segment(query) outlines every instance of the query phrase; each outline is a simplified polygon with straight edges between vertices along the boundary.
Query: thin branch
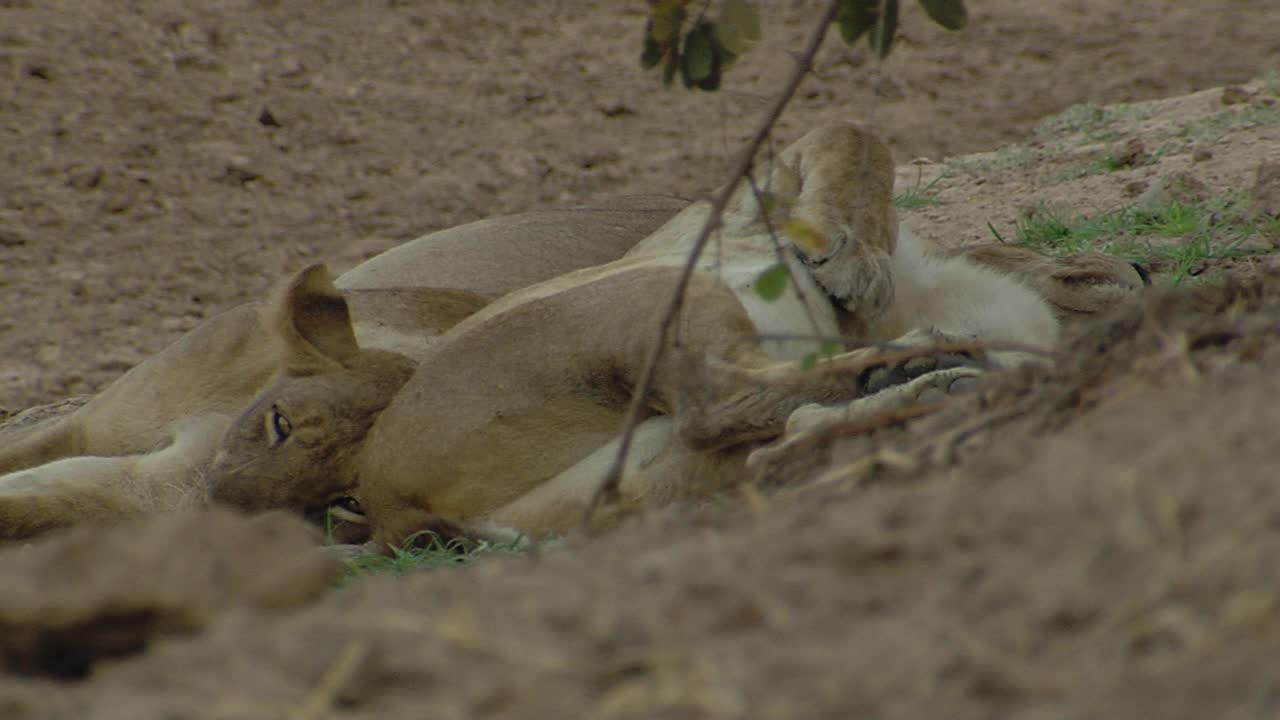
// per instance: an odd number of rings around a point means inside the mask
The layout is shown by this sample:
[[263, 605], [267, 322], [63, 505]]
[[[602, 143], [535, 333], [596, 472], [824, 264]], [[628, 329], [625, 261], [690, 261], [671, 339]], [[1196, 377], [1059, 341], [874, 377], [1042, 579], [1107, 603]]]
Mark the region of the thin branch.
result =
[[752, 174], [749, 170], [745, 177], [761, 212], [761, 216], [774, 250], [775, 256], [785, 273], [788, 282], [795, 291], [800, 299], [803, 310], [814, 334], [821, 334], [821, 329], [810, 305], [806, 289], [797, 279], [783, 247], [779, 239], [763, 194]]
[[[897, 341], [876, 341], [850, 335], [813, 335], [802, 333], [761, 333], [742, 336], [743, 342], [784, 342], [807, 341], [840, 344], [854, 350], [874, 349], [886, 352], [917, 351], [940, 353], [998, 351], [1020, 352], [1045, 357], [1053, 357], [1055, 351], [1040, 346], [1013, 341], [991, 340], [948, 340], [922, 345], [906, 345]], [[824, 362], [835, 358], [831, 355]]]
[[682, 307], [686, 290], [699, 258], [712, 233], [721, 224], [723, 212], [738, 185], [751, 169], [755, 156], [770, 134], [774, 126], [809, 71], [841, 4], [841, 0], [829, 0], [811, 33], [791, 75], [739, 157], [728, 180], [712, 198], [709, 215], [697, 237], [661, 320], [659, 330], [647, 356], [634, 391], [621, 434], [618, 452], [613, 463], [598, 487], [586, 512], [586, 521], [602, 502], [616, 500], [619, 496], [619, 487], [628, 454], [645, 405], [645, 399], [652, 390], [657, 366], [671, 329]]

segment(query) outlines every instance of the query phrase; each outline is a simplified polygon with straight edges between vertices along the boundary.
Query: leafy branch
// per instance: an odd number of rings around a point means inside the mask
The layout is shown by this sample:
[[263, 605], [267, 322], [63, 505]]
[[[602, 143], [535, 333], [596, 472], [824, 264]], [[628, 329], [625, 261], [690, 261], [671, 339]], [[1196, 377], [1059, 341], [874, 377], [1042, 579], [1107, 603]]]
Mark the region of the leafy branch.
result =
[[[599, 484], [586, 511], [585, 523], [601, 504], [618, 501], [620, 482], [646, 399], [652, 391], [657, 368], [673, 326], [683, 306], [687, 288], [698, 261], [713, 232], [720, 226], [724, 209], [742, 181], [750, 176], [757, 154], [770, 137], [773, 128], [809, 71], [830, 27], [838, 22], [844, 42], [853, 44], [866, 35], [873, 52], [882, 60], [889, 54], [898, 24], [899, 0], [828, 0], [795, 61], [794, 69], [733, 166], [728, 179], [712, 196], [708, 217], [699, 232], [660, 321], [657, 336], [649, 350], [631, 398], [614, 461]], [[711, 0], [707, 0], [685, 33], [691, 0], [650, 0], [650, 14], [645, 29], [640, 65], [647, 69], [663, 64], [663, 82], [669, 86], [678, 72], [685, 87], [712, 91], [719, 88], [723, 69], [760, 38], [759, 19], [750, 0], [724, 0], [717, 21], [705, 17]], [[963, 0], [918, 0], [932, 19], [948, 29], [958, 29], [968, 20]], [[805, 228], [783, 228], [798, 241], [804, 241]], [[785, 263], [781, 263], [780, 280], [783, 285], [787, 279]], [[782, 288], [757, 289], [763, 296], [766, 289], [777, 297]], [[778, 285], [777, 280], [765, 280], [767, 285]], [[760, 200], [760, 190], [752, 186]]]
[[[755, 7], [750, 0], [723, 0], [717, 18], [707, 17], [710, 0], [703, 0], [703, 8], [691, 19], [689, 9], [694, 0], [649, 0], [650, 13], [644, 29], [641, 59], [641, 68], [648, 69], [662, 65], [663, 84], [670, 86], [678, 73], [685, 88], [714, 91], [719, 89], [723, 71], [761, 39], [761, 23]], [[846, 44], [853, 45], [866, 36], [871, 52], [882, 60], [889, 55], [898, 25], [900, 0], [843, 0], [838, 3], [834, 20]], [[931, 19], [948, 30], [958, 30], [967, 23], [968, 16], [963, 0], [917, 0]]]
[[810, 35], [791, 75], [735, 163], [728, 181], [712, 196], [709, 214], [695, 241], [687, 261], [683, 267], [672, 296], [661, 319], [657, 338], [650, 348], [629, 406], [615, 459], [596, 491], [587, 511], [587, 519], [602, 502], [615, 502], [619, 496], [619, 487], [626, 461], [646, 398], [652, 390], [657, 366], [673, 324], [682, 306], [687, 288], [697, 262], [712, 233], [720, 225], [724, 208], [742, 180], [750, 171], [756, 155], [768, 138], [782, 112], [810, 70], [815, 57], [844, 0], [829, 0]]

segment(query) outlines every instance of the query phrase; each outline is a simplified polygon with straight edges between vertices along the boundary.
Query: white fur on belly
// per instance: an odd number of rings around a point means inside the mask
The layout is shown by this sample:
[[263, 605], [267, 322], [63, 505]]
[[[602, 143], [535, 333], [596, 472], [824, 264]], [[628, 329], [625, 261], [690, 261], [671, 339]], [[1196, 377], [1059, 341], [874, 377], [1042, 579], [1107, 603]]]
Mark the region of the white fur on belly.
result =
[[924, 243], [902, 226], [892, 264], [895, 286], [895, 302], [888, 312], [872, 326], [873, 340], [891, 340], [917, 328], [932, 328], [952, 336], [969, 336], [985, 340], [1016, 342], [1047, 348], [1053, 346], [1058, 334], [1058, 323], [1048, 305], [1039, 295], [1017, 280], [959, 257], [942, 257], [927, 253]]
[[[777, 257], [771, 252], [766, 255], [737, 256], [720, 268], [720, 275], [735, 294], [755, 327], [757, 333], [763, 335], [797, 335], [834, 337], [840, 334], [835, 312], [826, 294], [799, 261], [793, 257], [786, 257], [791, 270], [785, 291], [781, 296], [771, 301], [762, 298], [755, 289], [755, 282], [762, 273], [777, 264]], [[799, 360], [812, 353], [819, 351], [822, 343], [820, 338], [779, 342], [771, 341], [763, 344], [763, 348], [773, 360]]]

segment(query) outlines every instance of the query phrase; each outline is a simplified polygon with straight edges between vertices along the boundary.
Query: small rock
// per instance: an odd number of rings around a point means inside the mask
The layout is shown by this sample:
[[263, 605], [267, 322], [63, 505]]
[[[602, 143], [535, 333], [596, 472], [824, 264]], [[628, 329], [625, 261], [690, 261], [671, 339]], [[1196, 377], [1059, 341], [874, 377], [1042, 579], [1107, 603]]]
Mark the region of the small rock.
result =
[[279, 209], [279, 214], [280, 218], [285, 224], [294, 225], [303, 225], [315, 222], [318, 217], [318, 213], [311, 207], [305, 203], [297, 202], [288, 202], [281, 205]]
[[351, 145], [361, 143], [364, 139], [364, 135], [362, 131], [353, 126], [337, 127], [329, 133], [329, 137], [330, 141], [337, 145]]
[[1261, 162], [1257, 168], [1255, 183], [1251, 193], [1253, 197], [1250, 209], [1251, 215], [1256, 218], [1264, 216], [1280, 219], [1280, 161], [1271, 160]]
[[637, 112], [631, 107], [620, 100], [611, 100], [598, 106], [599, 111], [608, 118], [617, 117], [629, 115], [633, 115]]
[[1123, 188], [1125, 194], [1129, 197], [1135, 197], [1139, 195], [1149, 187], [1149, 183], [1144, 180], [1133, 180], [1126, 183]]
[[1263, 253], [1268, 253], [1274, 250], [1276, 246], [1276, 242], [1280, 240], [1280, 236], [1274, 239], [1263, 233], [1255, 233], [1247, 236], [1234, 244], [1235, 251], [1248, 254]]
[[1113, 158], [1116, 164], [1123, 167], [1134, 167], [1139, 165], [1148, 163], [1150, 159], [1149, 154], [1146, 152], [1144, 144], [1140, 138], [1135, 137], [1130, 139], [1114, 154]]
[[16, 247], [25, 245], [28, 242], [25, 236], [15, 229], [9, 228], [0, 228], [0, 247]]
[[102, 167], [95, 167], [90, 169], [84, 170], [71, 174], [66, 181], [66, 185], [78, 190], [88, 190], [93, 189], [99, 186], [104, 178], [105, 173]]
[[280, 61], [278, 73], [280, 77], [287, 78], [297, 77], [307, 71], [302, 62], [296, 58], [286, 58]]
[[233, 154], [226, 158], [223, 178], [235, 184], [245, 185], [261, 178], [261, 173], [254, 168], [251, 160], [247, 155]]
[[1176, 202], [1185, 205], [1197, 203], [1208, 197], [1209, 192], [1204, 183], [1187, 171], [1177, 171], [1156, 179], [1136, 200], [1135, 204], [1138, 208], [1150, 210]]
[[1213, 155], [1212, 151], [1205, 147], [1198, 147], [1193, 150], [1192, 157], [1193, 161], [1198, 162], [1202, 162], [1211, 159]]
[[1232, 85], [1224, 88], [1220, 97], [1221, 104], [1226, 105], [1232, 105], [1246, 102], [1251, 98], [1253, 94], [1243, 87], [1238, 85]]
[[282, 127], [282, 125], [273, 113], [268, 108], [263, 107], [257, 117], [257, 120], [259, 124], [265, 127]]

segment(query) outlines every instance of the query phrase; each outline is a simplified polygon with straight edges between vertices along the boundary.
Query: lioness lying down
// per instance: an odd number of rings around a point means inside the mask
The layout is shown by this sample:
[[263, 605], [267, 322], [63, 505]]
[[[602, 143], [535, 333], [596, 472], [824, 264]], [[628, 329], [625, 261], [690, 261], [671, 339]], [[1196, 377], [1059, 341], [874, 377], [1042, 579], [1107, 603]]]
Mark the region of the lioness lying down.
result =
[[[670, 294], [709, 206], [696, 202], [615, 262], [574, 272], [505, 296], [459, 323], [423, 353], [413, 376], [375, 421], [361, 447], [335, 454], [326, 443], [294, 442], [299, 427], [341, 426], [335, 394], [314, 389], [324, 376], [281, 377], [229, 431], [210, 473], [212, 497], [252, 511], [346, 494], [345, 512], [366, 523], [375, 542], [392, 546], [424, 529], [448, 533], [508, 528], [536, 537], [576, 525], [608, 461], [634, 384], [655, 333], [657, 312]], [[851, 125], [815, 129], [782, 153], [763, 182], [790, 207], [790, 216], [819, 229], [826, 242], [820, 251], [791, 245], [785, 252], [795, 280], [782, 299], [766, 303], [752, 289], [756, 277], [778, 260], [755, 197], [745, 188], [731, 201], [717, 245], [693, 274], [675, 345], [665, 355], [623, 486], [624, 506], [662, 503], [676, 496], [721, 486], [742, 477], [744, 456], [755, 443], [778, 436], [791, 411], [807, 403], [845, 402], [867, 392], [860, 374], [805, 373], [796, 361], [818, 348], [818, 341], [748, 342], [760, 334], [855, 336], [884, 342], [921, 329], [943, 337], [1009, 341], [1049, 348], [1059, 328], [1052, 306], [1026, 285], [960, 257], [933, 255], [911, 235], [899, 234], [892, 197], [893, 164], [881, 141]], [[1076, 273], [1023, 252], [1024, 266], [1037, 266], [1045, 277], [1059, 275], [1063, 292], [1073, 298], [1086, 284], [1111, 297], [1142, 285], [1136, 271], [1122, 263], [1096, 262]], [[360, 365], [363, 352], [337, 313], [316, 320], [310, 336], [325, 339], [298, 349], [349, 366]], [[338, 302], [316, 268], [295, 290]], [[946, 368], [912, 385], [949, 382], [958, 371]], [[864, 362], [869, 351], [857, 350], [832, 362]], [[1014, 355], [995, 356], [1006, 364], [1019, 361]]]
[[[708, 207], [701, 202], [684, 210], [617, 261], [562, 275], [485, 304], [493, 295], [455, 284], [439, 291], [419, 287], [382, 306], [367, 305], [345, 274], [334, 288], [322, 267], [309, 268], [291, 281], [274, 304], [275, 325], [251, 324], [254, 348], [264, 333], [279, 335], [265, 363], [242, 340], [210, 353], [177, 352], [144, 363], [94, 401], [98, 411], [80, 415], [77, 432], [97, 431], [103, 407], [117, 424], [140, 423], [129, 401], [158, 377], [179, 380], [221, 369], [215, 393], [227, 401], [213, 410], [197, 389], [184, 402], [148, 410], [166, 419], [143, 424], [147, 432], [114, 432], [128, 458], [71, 458], [0, 478], [0, 535], [15, 537], [62, 524], [161, 508], [205, 494], [243, 508], [309, 511], [335, 506], [385, 546], [425, 529], [467, 533], [498, 525], [537, 537], [574, 526], [611, 456], [623, 412], [655, 327], [655, 314], [669, 293]], [[1050, 346], [1057, 334], [1057, 316], [1099, 309], [1142, 283], [1132, 267], [1104, 258], [1047, 259], [1016, 247], [975, 250], [971, 259], [938, 255], [897, 228], [892, 201], [892, 163], [881, 142], [851, 125], [815, 130], [784, 151], [764, 182], [792, 206], [791, 215], [820, 229], [827, 240], [824, 251], [787, 248], [795, 283], [780, 301], [765, 304], [751, 289], [756, 276], [776, 261], [771, 240], [749, 191], [738, 192], [726, 216], [718, 253], [710, 253], [695, 274], [679, 332], [681, 347], [667, 353], [623, 484], [624, 510], [718, 487], [741, 477], [746, 451], [779, 433], [791, 410], [807, 402], [843, 402], [867, 393], [862, 377], [802, 372], [795, 360], [814, 349], [814, 342], [747, 343], [758, 334], [847, 335], [886, 341], [913, 331]], [[361, 266], [399, 272], [391, 283], [411, 283], [441, 263], [455, 262], [476, 247], [460, 241], [450, 254], [416, 270], [399, 249]], [[26, 465], [89, 452], [81, 445], [41, 455], [0, 449], [0, 470], [6, 458], [23, 457]], [[970, 368], [935, 371], [908, 382], [909, 391], [942, 384]], [[254, 355], [252, 380], [234, 364], [244, 351]], [[834, 362], [862, 361], [868, 351], [856, 351]], [[169, 446], [150, 454], [135, 454], [176, 436]], [[276, 374], [256, 398], [265, 369]], [[415, 339], [446, 332], [428, 345]], [[225, 436], [217, 432], [237, 415]], [[491, 264], [493, 276], [509, 268]]]
[[[362, 419], [355, 436], [331, 434], [324, 439], [335, 451], [360, 440], [371, 421], [412, 372], [412, 361], [434, 337], [500, 295], [573, 270], [614, 260], [688, 204], [676, 197], [631, 195], [566, 209], [538, 211], [480, 221], [426, 235], [366, 261], [337, 278], [345, 301], [340, 308], [318, 303], [281, 306], [294, 296], [286, 291], [276, 301], [239, 307], [210, 319], [138, 366], [71, 414], [0, 431], [0, 538], [24, 537], [56, 527], [87, 521], [108, 522], [130, 514], [207, 500], [203, 474], [232, 419], [241, 414], [276, 375], [313, 371], [295, 354], [281, 354], [281, 348], [296, 348], [312, 317], [337, 310], [367, 351], [358, 367], [324, 366], [320, 369], [342, 399], [341, 416]], [[323, 511], [320, 506], [283, 502], [280, 506], [301, 512]]]

